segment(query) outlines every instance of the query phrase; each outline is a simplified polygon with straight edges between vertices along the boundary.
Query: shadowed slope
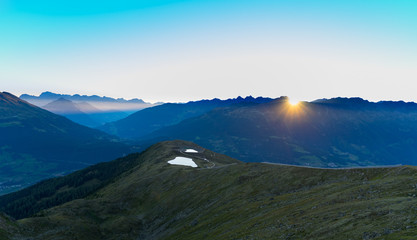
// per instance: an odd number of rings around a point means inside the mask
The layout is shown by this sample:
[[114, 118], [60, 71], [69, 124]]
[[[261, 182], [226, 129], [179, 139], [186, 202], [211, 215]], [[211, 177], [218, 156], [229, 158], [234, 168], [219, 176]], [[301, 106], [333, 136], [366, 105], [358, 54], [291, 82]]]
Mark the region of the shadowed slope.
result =
[[104, 131], [118, 136], [122, 138], [132, 139], [136, 139], [164, 127], [173, 125], [189, 118], [199, 116], [213, 109], [232, 105], [249, 104], [273, 101], [272, 99], [259, 97], [257, 98], [249, 97], [243, 98], [239, 97], [235, 99], [222, 100], [218, 99], [206, 100], [184, 103], [168, 103], [139, 111], [125, 118], [115, 122], [109, 123], [99, 128]]
[[67, 119], [32, 105], [8, 93], [0, 93], [0, 194], [18, 189], [46, 178], [67, 173], [98, 162], [111, 160], [130, 152], [130, 148], [116, 139], [102, 132], [79, 125]]
[[310, 103], [306, 102], [293, 106], [287, 103], [287, 99], [283, 98], [268, 103], [234, 106], [215, 109], [203, 115], [185, 120], [178, 124], [160, 129], [142, 138], [142, 145], [169, 139], [183, 139], [195, 142], [203, 146], [245, 161], [270, 162], [322, 167], [339, 167], [406, 164], [417, 165], [417, 103], [389, 102], [373, 103], [358, 99], [333, 99]]

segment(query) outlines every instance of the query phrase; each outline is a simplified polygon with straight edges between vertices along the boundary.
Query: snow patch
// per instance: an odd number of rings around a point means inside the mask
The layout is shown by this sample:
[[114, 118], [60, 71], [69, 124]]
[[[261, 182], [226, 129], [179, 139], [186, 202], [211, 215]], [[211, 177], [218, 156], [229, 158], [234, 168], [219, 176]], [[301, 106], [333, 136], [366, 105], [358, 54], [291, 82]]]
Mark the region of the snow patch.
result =
[[188, 153], [198, 153], [198, 151], [194, 149], [186, 149], [185, 152]]
[[193, 167], [198, 167], [196, 163], [190, 158], [182, 157], [176, 157], [175, 159], [168, 161], [169, 164], [178, 165], [188, 166]]

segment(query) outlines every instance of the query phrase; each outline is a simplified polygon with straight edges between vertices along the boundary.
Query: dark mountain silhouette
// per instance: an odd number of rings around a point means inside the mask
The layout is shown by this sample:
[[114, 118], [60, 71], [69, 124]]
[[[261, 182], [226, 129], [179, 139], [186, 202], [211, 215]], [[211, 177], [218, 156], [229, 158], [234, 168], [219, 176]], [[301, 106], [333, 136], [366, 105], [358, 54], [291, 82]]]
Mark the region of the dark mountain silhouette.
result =
[[[385, 168], [341, 169], [317, 169], [301, 167], [272, 165], [263, 163], [244, 163], [221, 154], [210, 151], [190, 142], [181, 141], [161, 142], [138, 154], [133, 154], [110, 162], [97, 164], [63, 177], [47, 180], [18, 192], [0, 197], [0, 209], [19, 221], [0, 213], [0, 239], [201, 239], [377, 239], [412, 239], [417, 235], [415, 207], [417, 203], [416, 192], [417, 168], [409, 166]], [[167, 164], [176, 157], [189, 157], [197, 164], [197, 168]], [[184, 149], [194, 148], [198, 153], [186, 153]]]
[[102, 132], [79, 125], [65, 118], [30, 104], [4, 91], [0, 96], [0, 185], [0, 194], [21, 188], [45, 178], [67, 173], [98, 162], [111, 160], [130, 152], [130, 148], [117, 139]]
[[168, 126], [176, 124], [188, 118], [199, 116], [212, 110], [219, 107], [223, 107], [231, 105], [242, 105], [256, 103], [264, 103], [272, 101], [272, 99], [259, 97], [255, 98], [250, 96], [245, 98], [239, 97], [235, 99], [222, 100], [218, 99], [196, 101], [185, 103], [168, 103], [139, 111], [125, 118], [118, 121], [109, 123], [99, 128], [100, 129], [108, 133], [116, 135], [123, 138], [132, 139], [136, 139], [152, 132], [158, 129]]
[[187, 119], [178, 124], [160, 129], [144, 137], [138, 138], [142, 140], [142, 146], [168, 139], [181, 139], [193, 141], [203, 146], [244, 161], [270, 162], [322, 167], [336, 167], [376, 165], [417, 164], [417, 104], [400, 102], [385, 102], [373, 103], [357, 98], [341, 98], [302, 103], [297, 106], [291, 106], [285, 97], [268, 103], [235, 105], [215, 109], [203, 115]]

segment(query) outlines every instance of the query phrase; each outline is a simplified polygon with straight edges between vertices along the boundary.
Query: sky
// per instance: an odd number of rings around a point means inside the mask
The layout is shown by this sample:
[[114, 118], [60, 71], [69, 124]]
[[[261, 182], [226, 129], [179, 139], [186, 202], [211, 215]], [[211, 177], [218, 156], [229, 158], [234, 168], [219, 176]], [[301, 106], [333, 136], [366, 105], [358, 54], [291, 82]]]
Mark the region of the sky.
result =
[[387, 100], [417, 101], [417, 0], [226, 0], [144, 0], [77, 0], [67, 1], [45, 0], [0, 0], [0, 89], [18, 95], [25, 93], [37, 95], [45, 91], [69, 94], [81, 94], [143, 99], [152, 102], [177, 102], [202, 99], [218, 98], [222, 99], [248, 95], [270, 97], [288, 96], [293, 99], [308, 101], [321, 98], [340, 97], [361, 97], [372, 101]]

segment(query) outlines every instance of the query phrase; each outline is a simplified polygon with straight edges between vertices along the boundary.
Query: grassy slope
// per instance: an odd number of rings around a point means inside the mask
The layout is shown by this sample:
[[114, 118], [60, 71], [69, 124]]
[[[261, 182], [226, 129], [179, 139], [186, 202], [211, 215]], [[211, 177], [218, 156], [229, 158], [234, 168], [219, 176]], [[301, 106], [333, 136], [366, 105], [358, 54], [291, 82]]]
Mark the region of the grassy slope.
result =
[[44, 209], [56, 206], [72, 200], [85, 197], [94, 192], [118, 178], [120, 174], [130, 169], [134, 166], [138, 166], [142, 160], [137, 153], [131, 154], [126, 157], [109, 162], [100, 163], [75, 172], [63, 177], [54, 178], [42, 181], [34, 185], [16, 192], [2, 196], [0, 196], [0, 211], [4, 212], [9, 215], [17, 219], [28, 217]]
[[[26, 235], [34, 235], [38, 239], [89, 239], [205, 239], [384, 239], [411, 238], [417, 234], [417, 207], [417, 169], [409, 166], [390, 168], [335, 170], [312, 169], [297, 167], [269, 165], [260, 163], [241, 163], [233, 159], [206, 150], [204, 156], [216, 162], [217, 167], [211, 169], [193, 168], [169, 165], [165, 162], [180, 154], [178, 148], [190, 146], [191, 143], [177, 141], [157, 144], [142, 154], [143, 160], [141, 164], [122, 174], [118, 179], [86, 198], [72, 201], [60, 206], [40, 212], [37, 217], [20, 220], [19, 223]], [[205, 162], [196, 159], [200, 166]]]
[[5, 240], [10, 239], [10, 238], [12, 235], [17, 236], [15, 235], [20, 235], [19, 230], [19, 226], [13, 219], [8, 216], [3, 214], [4, 213], [0, 213], [0, 240]]

